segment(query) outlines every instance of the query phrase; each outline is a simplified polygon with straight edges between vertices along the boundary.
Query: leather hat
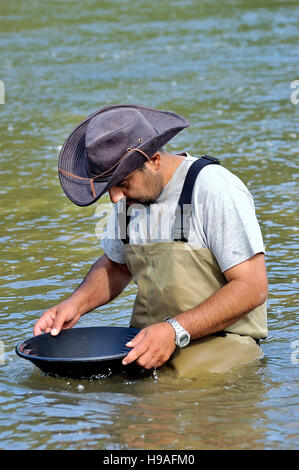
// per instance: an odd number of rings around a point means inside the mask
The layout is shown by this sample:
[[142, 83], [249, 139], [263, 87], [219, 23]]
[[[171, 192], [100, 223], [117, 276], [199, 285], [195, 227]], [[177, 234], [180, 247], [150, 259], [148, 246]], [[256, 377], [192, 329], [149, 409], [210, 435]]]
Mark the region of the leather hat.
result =
[[158, 110], [136, 105], [114, 105], [101, 108], [89, 116], [77, 126], [67, 138], [60, 152], [58, 167], [60, 182], [65, 193], [71, 201], [80, 206], [88, 206], [96, 201], [113, 186], [119, 183], [132, 172], [143, 165], [157, 151], [183, 129], [189, 126], [188, 120], [171, 112]]

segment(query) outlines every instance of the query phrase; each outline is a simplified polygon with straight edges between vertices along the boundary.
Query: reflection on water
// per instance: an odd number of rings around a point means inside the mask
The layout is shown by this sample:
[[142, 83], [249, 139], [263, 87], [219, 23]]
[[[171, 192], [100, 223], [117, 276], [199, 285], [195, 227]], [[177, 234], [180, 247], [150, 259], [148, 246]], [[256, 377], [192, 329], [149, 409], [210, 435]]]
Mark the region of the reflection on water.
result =
[[[156, 380], [152, 378], [131, 380], [122, 375], [96, 381], [42, 378], [37, 371], [29, 367], [18, 384], [18, 415], [23, 421], [15, 420], [14, 427], [13, 442], [22, 447], [24, 432], [31, 437], [31, 446], [41, 448], [55, 448], [94, 449], [120, 448], [137, 449], [167, 448], [172, 449], [182, 448], [187, 449], [215, 448], [234, 449], [265, 448], [264, 439], [269, 423], [265, 409], [261, 405], [267, 392], [274, 386], [264, 375], [264, 365], [259, 363], [238, 370], [224, 376], [208, 375], [194, 380], [180, 379], [160, 371]], [[10, 401], [8, 399], [2, 411], [8, 410]]]
[[[237, 2], [177, 1], [169, 9], [169, 2], [161, 0], [158, 9], [146, 1], [100, 2], [90, 0], [84, 4], [58, 0], [41, 2], [25, 0], [15, 9], [14, 3], [3, 4], [0, 22], [1, 52], [0, 78], [5, 84], [5, 105], [0, 105], [0, 189], [1, 199], [0, 240], [2, 251], [0, 270], [0, 338], [5, 347], [5, 363], [0, 365], [0, 447], [7, 449], [259, 449], [296, 448], [298, 421], [298, 366], [292, 345], [297, 338], [297, 217], [296, 159], [299, 151], [296, 126], [299, 108], [290, 101], [291, 83], [295, 78], [297, 34], [295, 2], [241, 0]], [[191, 126], [169, 144], [168, 149], [199, 155], [205, 153], [217, 156], [225, 166], [242, 178], [253, 194], [265, 241], [270, 288], [269, 301], [269, 337], [263, 343], [265, 358], [221, 376], [210, 375], [190, 380], [175, 377], [158, 370], [157, 376], [135, 380], [121, 375], [95, 381], [59, 379], [44, 376], [38, 369], [17, 357], [14, 351], [16, 343], [32, 335], [33, 325], [44, 309], [66, 297], [78, 284], [100, 253], [97, 224], [109, 200], [105, 198], [95, 206], [80, 208], [70, 203], [61, 191], [57, 175], [57, 157], [63, 141], [77, 123], [98, 107], [112, 103], [135, 103], [170, 110], [190, 118]], [[80, 320], [80, 325], [127, 325], [136, 289], [131, 284], [117, 300]]]

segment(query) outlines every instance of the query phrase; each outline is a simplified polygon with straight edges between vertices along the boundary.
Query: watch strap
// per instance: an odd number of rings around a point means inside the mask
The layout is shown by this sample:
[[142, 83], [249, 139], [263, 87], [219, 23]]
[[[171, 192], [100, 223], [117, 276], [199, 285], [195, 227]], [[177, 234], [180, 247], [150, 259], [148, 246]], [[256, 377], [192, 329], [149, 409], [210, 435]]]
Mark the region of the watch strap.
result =
[[175, 332], [175, 342], [178, 347], [182, 347], [182, 345], [180, 344], [178, 339], [181, 334], [184, 334], [188, 336], [190, 341], [190, 336], [189, 332], [184, 329], [180, 324], [180, 323], [173, 318], [168, 317], [163, 320], [163, 321], [168, 322], [173, 328]]

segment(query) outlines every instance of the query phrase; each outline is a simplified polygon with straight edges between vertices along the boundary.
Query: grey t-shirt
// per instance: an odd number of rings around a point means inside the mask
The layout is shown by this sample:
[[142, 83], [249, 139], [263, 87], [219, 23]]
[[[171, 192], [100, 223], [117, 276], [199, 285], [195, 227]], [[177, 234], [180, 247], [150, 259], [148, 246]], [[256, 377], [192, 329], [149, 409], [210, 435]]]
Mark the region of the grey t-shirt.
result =
[[[190, 220], [188, 242], [196, 248], [208, 248], [214, 255], [222, 272], [250, 258], [255, 254], [265, 251], [261, 231], [256, 216], [253, 198], [247, 188], [239, 178], [220, 165], [208, 165], [202, 169], [195, 182], [192, 199], [192, 216]], [[130, 243], [137, 243], [168, 242], [173, 240], [173, 228], [175, 217], [175, 213], [186, 175], [189, 167], [197, 159], [184, 152], [185, 157], [155, 203], [148, 206], [132, 206], [132, 210], [130, 226]], [[113, 205], [113, 209], [109, 217], [104, 235], [101, 241], [101, 246], [105, 253], [113, 262], [125, 264], [124, 245], [117, 228], [116, 217], [119, 207], [119, 203]]]

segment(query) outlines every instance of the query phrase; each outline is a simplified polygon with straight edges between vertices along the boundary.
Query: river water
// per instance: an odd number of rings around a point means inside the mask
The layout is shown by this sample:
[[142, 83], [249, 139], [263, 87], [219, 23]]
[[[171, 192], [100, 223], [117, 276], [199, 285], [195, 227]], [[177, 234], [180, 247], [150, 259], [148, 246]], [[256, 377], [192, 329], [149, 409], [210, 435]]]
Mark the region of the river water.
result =
[[[0, 334], [2, 351], [0, 369], [0, 449], [295, 449], [298, 445], [298, 384], [299, 342], [297, 321], [298, 195], [296, 180], [296, 161], [298, 154], [298, 98], [290, 84], [298, 78], [298, 8], [293, 0], [231, 0], [223, 2], [207, 0], [145, 1], [120, 0], [75, 2], [68, 0], [26, 0], [0, 3], [0, 79], [5, 83], [5, 104], [0, 104], [0, 192], [1, 196], [0, 241], [1, 245]], [[105, 197], [96, 205], [80, 208], [72, 204], [62, 192], [57, 175], [57, 159], [60, 147], [75, 125], [100, 106], [115, 103], [141, 104], [175, 112], [189, 118], [192, 124], [167, 146], [168, 151], [187, 151], [194, 155], [209, 154], [216, 157], [247, 184], [254, 197], [267, 251], [267, 264], [270, 288], [268, 306], [269, 336], [262, 344], [265, 358], [222, 375], [205, 375], [191, 380], [160, 373], [152, 377], [136, 379], [118, 375], [93, 381], [54, 378], [43, 375], [35, 366], [16, 356], [14, 349], [17, 342], [32, 336], [33, 325], [43, 311], [68, 296], [81, 280], [93, 262], [102, 254], [99, 239], [109, 200]], [[127, 326], [135, 294], [135, 287], [130, 285], [118, 299], [81, 319], [78, 326], [106, 325]]]

